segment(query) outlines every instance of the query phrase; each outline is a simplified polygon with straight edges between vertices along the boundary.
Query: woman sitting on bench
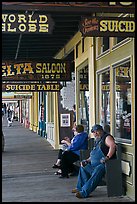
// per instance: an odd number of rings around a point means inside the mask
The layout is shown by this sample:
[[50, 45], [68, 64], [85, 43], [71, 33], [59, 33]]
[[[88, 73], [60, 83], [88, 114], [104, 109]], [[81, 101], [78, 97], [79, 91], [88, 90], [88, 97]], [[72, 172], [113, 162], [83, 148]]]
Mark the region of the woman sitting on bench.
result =
[[83, 150], [88, 148], [88, 135], [85, 131], [84, 133], [84, 126], [82, 125], [77, 125], [76, 127], [76, 131], [74, 133], [75, 136], [72, 138], [71, 143], [68, 147], [64, 152], [61, 159], [60, 170], [61, 168], [61, 176], [60, 174], [59, 178], [69, 178], [68, 173], [72, 173], [74, 170], [74, 165], [73, 163], [79, 160], [80, 156], [80, 150], [83, 149]]

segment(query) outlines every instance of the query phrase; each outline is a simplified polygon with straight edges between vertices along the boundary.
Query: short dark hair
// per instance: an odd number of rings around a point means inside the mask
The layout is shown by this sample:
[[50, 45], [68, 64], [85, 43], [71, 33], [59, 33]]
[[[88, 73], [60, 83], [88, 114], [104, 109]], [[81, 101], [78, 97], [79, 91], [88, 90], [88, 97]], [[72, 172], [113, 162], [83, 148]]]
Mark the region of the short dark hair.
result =
[[84, 126], [80, 124], [76, 126], [76, 130], [79, 134], [80, 133], [84, 131]]
[[76, 109], [76, 105], [74, 103], [73, 107], [74, 111]]

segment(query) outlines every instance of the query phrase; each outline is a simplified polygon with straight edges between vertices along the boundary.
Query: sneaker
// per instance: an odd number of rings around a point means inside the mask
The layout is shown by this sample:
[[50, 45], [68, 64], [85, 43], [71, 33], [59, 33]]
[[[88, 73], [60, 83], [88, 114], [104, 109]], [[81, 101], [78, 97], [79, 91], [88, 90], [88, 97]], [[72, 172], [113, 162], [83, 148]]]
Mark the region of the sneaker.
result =
[[57, 175], [59, 175], [63, 174], [59, 171], [58, 171], [53, 174]]
[[78, 198], [83, 198], [79, 191], [74, 195]]
[[78, 189], [74, 188], [76, 189], [72, 189], [72, 191], [70, 192], [75, 193], [79, 192]]
[[61, 167], [55, 164], [51, 167], [54, 168], [58, 168]]

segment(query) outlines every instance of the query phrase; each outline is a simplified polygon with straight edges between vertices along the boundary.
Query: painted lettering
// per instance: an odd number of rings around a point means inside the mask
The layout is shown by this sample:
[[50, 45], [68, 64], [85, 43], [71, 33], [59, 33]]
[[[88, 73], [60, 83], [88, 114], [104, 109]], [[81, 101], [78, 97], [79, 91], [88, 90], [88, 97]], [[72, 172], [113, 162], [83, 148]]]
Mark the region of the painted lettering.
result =
[[5, 32], [6, 30], [6, 26], [3, 22], [2, 24], [2, 32]]
[[6, 91], [12, 90], [10, 88], [10, 85], [6, 85]]
[[27, 22], [26, 17], [24, 14], [18, 14], [18, 21], [19, 23], [23, 22], [26, 23]]
[[2, 76], [6, 76], [6, 71], [7, 67], [4, 65], [2, 65]]
[[20, 30], [18, 31], [25, 32], [26, 30], [26, 25], [24, 24], [20, 24], [18, 28]]
[[105, 31], [114, 32], [135, 32], [135, 22], [133, 21], [126, 21], [122, 20], [124, 21], [120, 20], [122, 21], [114, 20], [101, 20], [100, 23], [100, 32], [107, 32]]
[[39, 32], [48, 32], [49, 28], [48, 30], [49, 26], [48, 24], [39, 24]]
[[7, 65], [7, 75], [9, 76], [13, 76], [14, 74], [14, 72], [12, 72], [11, 67], [11, 65]]
[[35, 83], [27, 84], [14, 83], [10, 84], [3, 84], [2, 89], [4, 91], [9, 92], [14, 91], [19, 94], [19, 92], [27, 92], [29, 93], [34, 91], [38, 92], [37, 91], [39, 92], [40, 91], [60, 91], [61, 87], [61, 85], [57, 83], [53, 84], [55, 83], [50, 84], [52, 83], [48, 84], [50, 83], [42, 84], [37, 83], [33, 84]]
[[11, 14], [10, 16], [9, 14], [9, 20], [11, 23], [15, 22], [16, 18], [15, 15]]
[[23, 33], [32, 33], [36, 32], [45, 33], [50, 33], [52, 29], [54, 24], [52, 20], [49, 16], [45, 15], [33, 14], [34, 15], [26, 14], [2, 14], [2, 31], [5, 32], [9, 32], [14, 33], [12, 32]]
[[66, 73], [66, 63], [36, 63], [36, 73], [46, 73], [44, 74], [49, 73], [55, 73], [53, 74], [58, 73]]
[[32, 66], [32, 64], [30, 63], [25, 63], [24, 70], [22, 73], [25, 74], [28, 72], [29, 74], [33, 74], [34, 72]]
[[[36, 32], [37, 28], [35, 24], [31, 24], [27, 25], [29, 26], [29, 32]], [[41, 31], [40, 30], [40, 32], [41, 32]]]
[[39, 15], [39, 23], [46, 23], [48, 20], [47, 16], [43, 15]]
[[7, 19], [8, 15], [9, 14], [2, 14], [2, 21], [5, 23]]
[[8, 22], [7, 27], [8, 31], [11, 32], [16, 32], [17, 29], [16, 28], [12, 28], [11, 25], [13, 24], [9, 23]]
[[[4, 63], [2, 66], [2, 74], [3, 80], [7, 81], [12, 80], [12, 78], [9, 76], [14, 76], [13, 78], [13, 81], [19, 81], [29, 80], [36, 81], [40, 81], [45, 79], [50, 81], [57, 80], [62, 80], [60, 81], [66, 80], [64, 81], [68, 80], [68, 82], [71, 78], [70, 76], [69, 63], [67, 62], [46, 62], [48, 63], [40, 62], [39, 63], [33, 62], [26, 62], [22, 63], [18, 63], [5, 65]], [[20, 74], [20, 78], [19, 76]]]
[[19, 74], [21, 74], [21, 67], [24, 65], [20, 64], [14, 64], [14, 68], [16, 71], [17, 76]]
[[32, 15], [28, 15], [29, 21], [29, 23], [34, 23], [32, 24], [37, 23], [37, 19], [32, 19], [33, 16]]
[[119, 3], [123, 6], [130, 6], [134, 3], [132, 2], [109, 2], [109, 5], [112, 6], [116, 6], [117, 3]]

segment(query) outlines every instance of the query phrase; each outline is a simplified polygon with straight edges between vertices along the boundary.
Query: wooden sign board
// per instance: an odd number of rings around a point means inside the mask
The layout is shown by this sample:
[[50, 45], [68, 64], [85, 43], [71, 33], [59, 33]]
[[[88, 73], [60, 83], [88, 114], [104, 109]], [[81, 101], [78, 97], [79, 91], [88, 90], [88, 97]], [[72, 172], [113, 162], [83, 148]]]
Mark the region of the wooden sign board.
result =
[[133, 18], [129, 18], [123, 17], [125, 18], [115, 17], [91, 17], [87, 16], [89, 17], [82, 17], [82, 19], [80, 25], [80, 32], [81, 32], [83, 36], [90, 37], [99, 37], [97, 36], [103, 37], [107, 37], [105, 36], [112, 37], [135, 37], [135, 19]]
[[97, 2], [2, 2], [2, 9], [5, 10], [25, 10], [23, 11], [30, 10], [41, 10], [48, 12], [52, 12], [54, 13], [55, 11], [62, 12], [82, 12], [97, 12], [104, 13], [102, 12], [113, 13], [111, 12], [118, 13], [116, 12], [125, 13], [135, 13], [135, 2], [109, 2], [111, 1], [103, 2], [104, 1], [100, 2], [96, 1]]
[[5, 33], [23, 33], [27, 34], [38, 33], [42, 33], [47, 34], [45, 33], [51, 34], [53, 29], [54, 23], [50, 15], [41, 14], [37, 14], [37, 13], [32, 14], [24, 13], [26, 14], [10, 13], [3, 13], [2, 16], [2, 32]]
[[71, 74], [70, 65], [69, 61], [63, 61], [53, 60], [55, 61], [39, 62], [24, 62], [18, 63], [2, 64], [2, 80], [5, 81], [48, 81], [70, 81], [71, 79]]
[[44, 92], [43, 91], [47, 92], [51, 91], [49, 92], [55, 92], [60, 91], [61, 87], [62, 88], [61, 84], [57, 83], [3, 83], [2, 86], [2, 91], [5, 92], [25, 92], [23, 91], [28, 92], [42, 92], [40, 91]]

